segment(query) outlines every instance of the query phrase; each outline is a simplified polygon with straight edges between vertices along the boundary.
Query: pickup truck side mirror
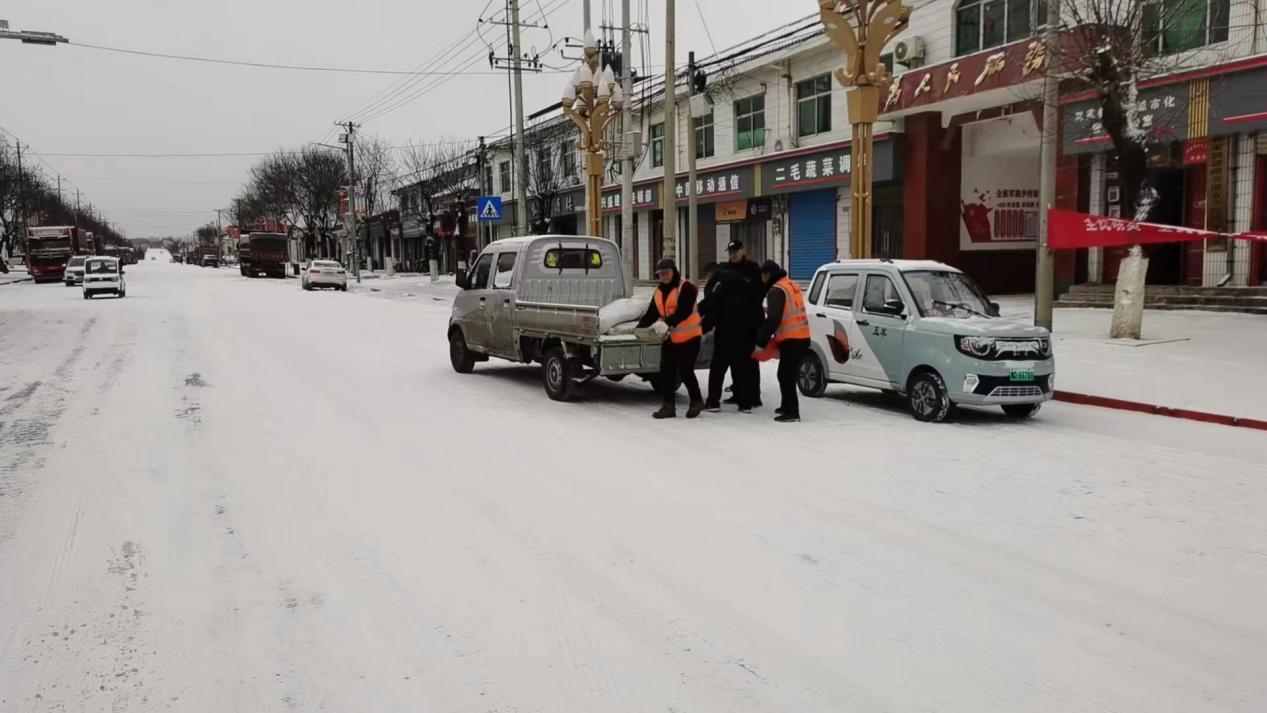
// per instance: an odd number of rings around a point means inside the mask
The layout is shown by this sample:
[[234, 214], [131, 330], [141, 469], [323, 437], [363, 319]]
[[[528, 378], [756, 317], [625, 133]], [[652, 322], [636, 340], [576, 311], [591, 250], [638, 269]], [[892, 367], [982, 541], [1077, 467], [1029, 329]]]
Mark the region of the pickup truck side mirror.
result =
[[459, 268], [455, 274], [455, 282], [458, 287], [464, 290], [470, 289], [470, 284], [467, 272], [463, 269]]
[[997, 302], [992, 301], [988, 302], [989, 310], [988, 312], [990, 317], [999, 317], [1001, 313], [1000, 306]]
[[900, 299], [892, 299], [886, 301], [880, 311], [884, 314], [887, 314], [896, 317], [900, 317], [904, 318], [905, 307], [904, 302]]

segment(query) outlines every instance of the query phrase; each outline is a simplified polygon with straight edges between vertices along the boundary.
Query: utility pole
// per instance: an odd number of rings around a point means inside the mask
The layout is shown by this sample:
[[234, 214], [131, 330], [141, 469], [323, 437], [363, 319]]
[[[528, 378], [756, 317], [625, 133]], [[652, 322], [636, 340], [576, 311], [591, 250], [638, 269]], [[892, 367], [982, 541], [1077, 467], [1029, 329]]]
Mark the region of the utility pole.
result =
[[621, 129], [624, 134], [621, 143], [624, 155], [621, 176], [621, 247], [624, 253], [625, 284], [632, 295], [636, 233], [634, 229], [633, 192], [633, 175], [635, 166], [632, 143], [627, 140], [632, 134], [631, 120], [632, 116], [631, 106], [633, 102], [631, 47], [632, 43], [631, 20], [631, 0], [622, 0], [622, 89], [625, 99], [625, 103], [622, 109]]
[[688, 55], [688, 91], [687, 114], [688, 137], [687, 141], [688, 173], [686, 184], [688, 199], [687, 243], [690, 247], [687, 255], [697, 259], [690, 260], [691, 276], [698, 277], [698, 257], [701, 253], [698, 232], [698, 197], [696, 189], [697, 173], [697, 157], [698, 141], [695, 134], [693, 100], [695, 79], [695, 54], [692, 50]]
[[26, 240], [28, 229], [28, 219], [25, 200], [25, 178], [22, 165], [22, 151], [23, 147], [20, 141], [15, 140], [18, 178], [18, 200], [20, 233], [19, 234], [25, 248]]
[[356, 176], [354, 168], [354, 147], [356, 124], [349, 120], [344, 126], [346, 132], [342, 138], [346, 148], [349, 179], [347, 224], [351, 242], [350, 249], [345, 250], [345, 254], [350, 255], [354, 274], [358, 284], [362, 281], [359, 262], [359, 246], [356, 210]]
[[1053, 256], [1048, 247], [1049, 231], [1048, 211], [1053, 208], [1055, 202], [1059, 89], [1059, 79], [1057, 75], [1057, 37], [1060, 21], [1060, 0], [1049, 0], [1047, 7], [1047, 26], [1044, 33], [1048, 62], [1043, 85], [1043, 129], [1040, 152], [1041, 173], [1040, 178], [1040, 197], [1039, 238], [1036, 250], [1035, 324], [1051, 331], [1053, 324], [1054, 274]]
[[[489, 173], [487, 168], [488, 164], [486, 149], [485, 137], [481, 135], [478, 139], [479, 161], [479, 177], [478, 181], [479, 189], [479, 197], [491, 195], [492, 186], [485, 182], [485, 178]], [[487, 242], [484, 242], [483, 227], [480, 220], [480, 216], [476, 214], [477, 234], [481, 236], [477, 243], [477, 247], [481, 250], [493, 241], [494, 224], [489, 221], [488, 226]]]
[[226, 252], [223, 240], [222, 215], [223, 209], [214, 209], [217, 215], [217, 242], [219, 246], [219, 255], [224, 256]]
[[512, 45], [511, 50], [514, 81], [515, 127], [515, 152], [517, 157], [518, 169], [516, 176], [517, 227], [520, 235], [526, 235], [528, 231], [527, 217], [528, 213], [527, 198], [527, 164], [524, 123], [522, 73], [522, 56], [520, 32], [519, 0], [509, 0], [511, 15], [511, 23]]
[[664, 174], [663, 193], [663, 234], [662, 257], [668, 259], [675, 259], [677, 251], [676, 239], [677, 233], [677, 209], [675, 188], [676, 176], [676, 136], [677, 130], [675, 84], [675, 0], [666, 0], [666, 60], [664, 96], [665, 107], [664, 112], [663, 161]]

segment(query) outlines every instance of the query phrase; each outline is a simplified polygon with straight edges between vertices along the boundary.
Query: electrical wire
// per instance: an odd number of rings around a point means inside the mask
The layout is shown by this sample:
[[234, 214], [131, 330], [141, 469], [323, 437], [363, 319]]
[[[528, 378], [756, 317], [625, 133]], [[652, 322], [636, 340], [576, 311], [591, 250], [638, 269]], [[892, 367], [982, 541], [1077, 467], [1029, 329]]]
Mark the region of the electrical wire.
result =
[[[148, 51], [124, 49], [83, 43], [67, 43], [73, 46], [110, 52], [146, 57], [256, 68], [302, 71], [407, 76], [433, 76], [451, 74], [443, 71], [394, 70], [281, 64], [172, 54]], [[500, 72], [463, 72], [468, 75], [500, 75]]]

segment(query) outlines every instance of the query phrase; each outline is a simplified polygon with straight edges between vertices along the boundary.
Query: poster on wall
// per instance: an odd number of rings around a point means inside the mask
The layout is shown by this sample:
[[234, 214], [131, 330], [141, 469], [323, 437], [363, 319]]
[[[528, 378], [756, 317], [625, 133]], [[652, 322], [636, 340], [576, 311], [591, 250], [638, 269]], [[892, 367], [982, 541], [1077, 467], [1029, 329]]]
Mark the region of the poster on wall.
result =
[[1040, 133], [1032, 113], [1027, 112], [969, 124], [963, 126], [960, 220], [961, 250], [1004, 250], [1033, 249], [1036, 245], [1039, 227]]

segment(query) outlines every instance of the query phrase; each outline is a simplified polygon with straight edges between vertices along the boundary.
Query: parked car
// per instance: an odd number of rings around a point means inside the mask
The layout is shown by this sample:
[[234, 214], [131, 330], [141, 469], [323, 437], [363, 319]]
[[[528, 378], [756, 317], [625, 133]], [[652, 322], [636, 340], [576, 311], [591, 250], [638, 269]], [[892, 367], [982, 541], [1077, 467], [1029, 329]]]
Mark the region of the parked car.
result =
[[304, 290], [312, 290], [316, 288], [331, 288], [343, 291], [347, 291], [347, 278], [346, 271], [338, 262], [330, 260], [314, 260], [309, 263], [301, 273], [301, 285]]
[[64, 271], [63, 278], [64, 285], [68, 287], [83, 283], [84, 276], [84, 265], [89, 256], [83, 255], [77, 255], [70, 258]]
[[820, 267], [806, 296], [812, 335], [812, 352], [799, 367], [798, 384], [803, 395], [820, 397], [831, 382], [876, 388], [904, 396], [915, 419], [937, 423], [949, 417], [958, 405], [999, 406], [1012, 418], [1028, 418], [1054, 395], [1055, 364], [1050, 334], [1044, 329], [999, 317], [998, 308], [970, 278], [956, 268], [933, 261], [892, 261], [846, 261]]
[[94, 256], [88, 258], [85, 264], [85, 273], [83, 281], [83, 299], [89, 299], [98, 293], [112, 293], [121, 298], [126, 297], [126, 285], [122, 261], [118, 258], [103, 256]]
[[[456, 284], [463, 289], [454, 300], [448, 332], [452, 368], [459, 373], [470, 373], [476, 363], [496, 357], [522, 363], [541, 363], [544, 389], [550, 399], [564, 401], [572, 399], [578, 385], [600, 376], [616, 381], [634, 373], [653, 383], [658, 377], [663, 335], [645, 329], [623, 334], [604, 333], [601, 328], [600, 309], [626, 297], [627, 289], [619, 247], [612, 241], [596, 237], [547, 235], [499, 240], [485, 248], [474, 263], [470, 274], [459, 271]], [[713, 348], [711, 333], [704, 338], [696, 368], [708, 369]]]

